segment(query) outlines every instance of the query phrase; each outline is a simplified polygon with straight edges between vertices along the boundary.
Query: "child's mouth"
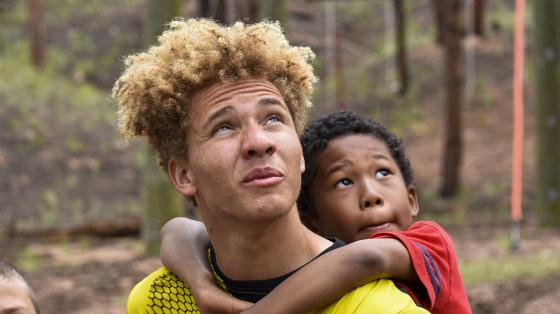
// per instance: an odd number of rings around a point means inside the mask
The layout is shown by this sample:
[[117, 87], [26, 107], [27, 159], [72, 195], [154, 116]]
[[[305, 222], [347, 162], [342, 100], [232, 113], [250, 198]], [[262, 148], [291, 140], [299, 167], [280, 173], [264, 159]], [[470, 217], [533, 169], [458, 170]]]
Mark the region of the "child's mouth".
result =
[[389, 223], [388, 222], [383, 224], [374, 226], [368, 226], [363, 228], [362, 231], [365, 231], [371, 233], [371, 234], [379, 232], [389, 227]]

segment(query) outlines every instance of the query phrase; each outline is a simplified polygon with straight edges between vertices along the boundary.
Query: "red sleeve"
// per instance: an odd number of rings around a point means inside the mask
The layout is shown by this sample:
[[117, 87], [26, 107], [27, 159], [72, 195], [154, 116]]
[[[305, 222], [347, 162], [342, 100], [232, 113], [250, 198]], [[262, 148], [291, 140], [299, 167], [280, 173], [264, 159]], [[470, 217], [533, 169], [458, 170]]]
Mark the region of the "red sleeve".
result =
[[411, 258], [413, 266], [420, 280], [421, 285], [410, 285], [409, 288], [421, 304], [434, 313], [471, 313], [470, 308], [458, 267], [457, 259], [450, 236], [435, 222], [421, 221], [414, 223], [407, 231], [377, 233], [370, 238], [392, 238], [397, 239], [405, 245]]

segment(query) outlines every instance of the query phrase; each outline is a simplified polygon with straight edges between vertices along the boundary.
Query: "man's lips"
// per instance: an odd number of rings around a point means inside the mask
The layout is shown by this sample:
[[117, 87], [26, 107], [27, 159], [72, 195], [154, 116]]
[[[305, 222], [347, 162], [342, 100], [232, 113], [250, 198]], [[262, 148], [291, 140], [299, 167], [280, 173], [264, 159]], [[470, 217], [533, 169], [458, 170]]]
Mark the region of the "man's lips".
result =
[[270, 167], [265, 167], [261, 168], [256, 168], [250, 171], [242, 180], [243, 184], [253, 186], [268, 186], [276, 184], [282, 181], [284, 177], [282, 173], [278, 170], [274, 168]]

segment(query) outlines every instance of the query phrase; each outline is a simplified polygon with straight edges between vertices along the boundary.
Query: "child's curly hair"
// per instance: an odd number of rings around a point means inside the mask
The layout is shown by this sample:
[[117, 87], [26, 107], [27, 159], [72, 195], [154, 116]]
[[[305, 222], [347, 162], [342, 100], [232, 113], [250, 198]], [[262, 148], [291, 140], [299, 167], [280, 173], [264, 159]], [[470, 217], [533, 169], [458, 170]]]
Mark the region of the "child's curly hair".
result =
[[266, 79], [278, 88], [291, 113], [298, 133], [302, 130], [306, 120], [307, 107], [311, 105], [310, 98], [316, 80], [311, 64], [315, 57], [310, 48], [290, 46], [278, 22], [267, 21], [249, 25], [238, 22], [230, 27], [223, 26], [207, 19], [174, 20], [169, 24], [168, 29], [158, 39], [159, 44], [144, 52], [128, 56], [125, 61], [125, 70], [113, 87], [113, 96], [119, 99], [119, 127], [122, 135], [126, 138], [146, 135], [158, 154], [160, 165], [165, 168], [170, 158], [185, 158], [187, 151], [185, 140], [186, 132], [189, 120], [197, 117], [189, 117], [189, 106], [194, 94], [198, 91], [215, 83], [251, 78], [259, 78]]

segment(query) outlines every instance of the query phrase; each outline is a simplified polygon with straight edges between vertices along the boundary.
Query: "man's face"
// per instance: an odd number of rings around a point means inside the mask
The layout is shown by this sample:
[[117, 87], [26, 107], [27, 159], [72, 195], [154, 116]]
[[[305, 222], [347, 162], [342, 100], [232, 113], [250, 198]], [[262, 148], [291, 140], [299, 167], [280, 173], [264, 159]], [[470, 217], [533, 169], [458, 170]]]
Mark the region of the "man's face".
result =
[[11, 278], [7, 280], [4, 278], [0, 278], [0, 314], [34, 314], [35, 312], [32, 301], [28, 294], [26, 285], [20, 280], [16, 278]]
[[316, 214], [311, 220], [313, 226], [321, 235], [338, 237], [347, 243], [366, 238], [375, 233], [387, 231], [406, 230], [412, 224], [412, 217], [416, 215], [418, 211], [416, 192], [413, 187], [406, 187], [401, 171], [385, 143], [374, 136], [362, 134], [354, 134], [337, 138], [329, 142], [327, 148], [317, 156], [317, 165], [316, 174], [312, 181], [311, 194]]
[[301, 148], [291, 115], [282, 97], [276, 87], [266, 80], [251, 79], [238, 81], [233, 83], [217, 83], [196, 94], [190, 106], [190, 121], [187, 138], [188, 156], [184, 162], [183, 181], [187, 183], [181, 191], [186, 195], [195, 197], [203, 218], [226, 221], [264, 221], [277, 218], [289, 212], [293, 208], [300, 189], [301, 174], [304, 166]]

